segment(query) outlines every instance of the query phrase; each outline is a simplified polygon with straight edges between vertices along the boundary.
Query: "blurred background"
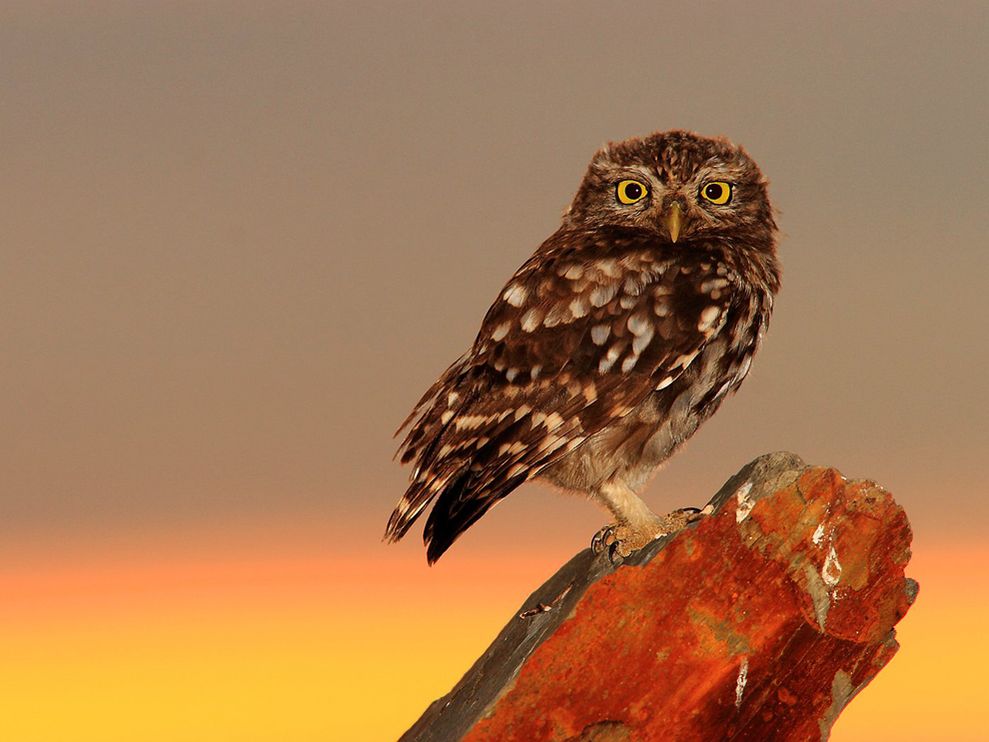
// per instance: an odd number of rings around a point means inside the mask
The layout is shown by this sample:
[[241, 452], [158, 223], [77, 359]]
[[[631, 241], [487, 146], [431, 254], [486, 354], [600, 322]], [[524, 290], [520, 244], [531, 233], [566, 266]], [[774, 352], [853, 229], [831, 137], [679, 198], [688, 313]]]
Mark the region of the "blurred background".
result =
[[427, 569], [417, 527], [399, 546], [383, 546], [379, 536], [408, 474], [392, 462], [392, 432], [427, 385], [470, 344], [484, 311], [509, 275], [557, 225], [591, 155], [604, 142], [667, 128], [688, 128], [742, 142], [769, 176], [783, 234], [784, 286], [766, 342], [747, 383], [652, 483], [647, 497], [656, 510], [702, 504], [735, 471], [760, 453], [781, 449], [887, 486], [907, 510], [916, 533], [910, 575], [921, 581], [920, 599], [899, 627], [901, 652], [837, 722], [833, 740], [989, 740], [981, 711], [989, 596], [985, 458], [989, 445], [986, 210], [989, 149], [989, 7], [984, 3], [569, 3], [4, 2], [0, 8], [0, 194], [4, 222], [0, 267], [0, 738], [12, 740], [385, 740], [395, 738], [461, 675], [525, 598], [606, 521], [594, 505], [532, 485], [520, 489], [469, 531], [435, 568]]

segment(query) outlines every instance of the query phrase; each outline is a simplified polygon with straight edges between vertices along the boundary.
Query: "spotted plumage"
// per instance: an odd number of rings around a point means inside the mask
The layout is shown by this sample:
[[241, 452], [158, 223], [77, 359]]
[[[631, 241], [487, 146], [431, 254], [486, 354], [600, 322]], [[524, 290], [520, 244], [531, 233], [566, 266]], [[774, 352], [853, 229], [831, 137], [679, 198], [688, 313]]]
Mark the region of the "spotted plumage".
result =
[[400, 449], [401, 461], [413, 463], [411, 483], [389, 520], [385, 538], [397, 541], [432, 501], [433, 507], [423, 531], [430, 563], [489, 508], [528, 479], [540, 478], [567, 489], [592, 495], [610, 509], [617, 521], [608, 538], [622, 555], [679, 524], [653, 514], [637, 497], [650, 475], [745, 378], [769, 318], [781, 275], [775, 253], [775, 226], [762, 174], [745, 152], [723, 139], [709, 139], [685, 132], [668, 132], [612, 144], [597, 153], [560, 227], [511, 278], [488, 311], [473, 345], [424, 395], [402, 427], [410, 427]]

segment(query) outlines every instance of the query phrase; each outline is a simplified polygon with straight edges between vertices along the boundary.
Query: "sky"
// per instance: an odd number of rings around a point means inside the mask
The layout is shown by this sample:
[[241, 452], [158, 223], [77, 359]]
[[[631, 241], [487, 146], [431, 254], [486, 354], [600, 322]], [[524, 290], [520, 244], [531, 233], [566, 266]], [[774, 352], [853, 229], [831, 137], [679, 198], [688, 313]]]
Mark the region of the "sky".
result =
[[[745, 146], [767, 175], [780, 226], [784, 281], [766, 341], [744, 386], [651, 483], [645, 497], [657, 511], [704, 503], [732, 473], [760, 453], [783, 449], [889, 488], [911, 516], [920, 599], [901, 625], [902, 652], [839, 721], [832, 739], [933, 739], [950, 724], [953, 739], [986, 739], [969, 714], [972, 658], [989, 660], [986, 641], [946, 648], [946, 638], [978, 633], [987, 585], [989, 500], [981, 465], [989, 445], [986, 212], [989, 148], [989, 11], [984, 3], [624, 3], [360, 3], [0, 3], [0, 190], [4, 230], [0, 253], [0, 509], [0, 648], [16, 713], [0, 715], [20, 739], [258, 739], [392, 739], [456, 681], [526, 596], [586, 542], [606, 517], [590, 503], [527, 484], [488, 514], [429, 570], [416, 528], [396, 547], [380, 543], [385, 521], [407, 482], [390, 435], [428, 384], [471, 343], [484, 312], [508, 277], [556, 227], [594, 151], [608, 141], [675, 127], [728, 137]], [[53, 701], [72, 711], [62, 720], [42, 713]]]

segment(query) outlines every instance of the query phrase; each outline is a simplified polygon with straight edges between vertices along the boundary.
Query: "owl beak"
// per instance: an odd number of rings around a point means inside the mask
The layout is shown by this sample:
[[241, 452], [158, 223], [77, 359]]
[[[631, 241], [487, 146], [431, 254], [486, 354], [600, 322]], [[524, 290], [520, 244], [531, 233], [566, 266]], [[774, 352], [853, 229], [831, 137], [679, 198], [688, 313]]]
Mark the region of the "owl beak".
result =
[[666, 215], [665, 222], [666, 226], [672, 242], [676, 243], [680, 235], [682, 219], [682, 211], [679, 203], [675, 202], [670, 206]]

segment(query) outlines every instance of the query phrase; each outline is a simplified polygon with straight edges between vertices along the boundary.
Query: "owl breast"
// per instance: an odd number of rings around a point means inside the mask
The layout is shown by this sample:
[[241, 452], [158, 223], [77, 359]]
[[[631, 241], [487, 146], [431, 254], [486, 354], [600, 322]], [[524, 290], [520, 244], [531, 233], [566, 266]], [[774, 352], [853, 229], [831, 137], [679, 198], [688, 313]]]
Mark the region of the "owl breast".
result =
[[559, 462], [541, 472], [539, 476], [563, 488], [580, 491], [594, 490], [603, 482], [617, 478], [636, 490], [640, 489], [662, 463], [675, 452], [742, 382], [750, 370], [752, 357], [758, 349], [772, 308], [772, 293], [748, 286], [728, 313], [723, 329], [704, 348], [676, 381], [665, 388], [656, 390], [619, 421], [590, 437], [585, 443]]

